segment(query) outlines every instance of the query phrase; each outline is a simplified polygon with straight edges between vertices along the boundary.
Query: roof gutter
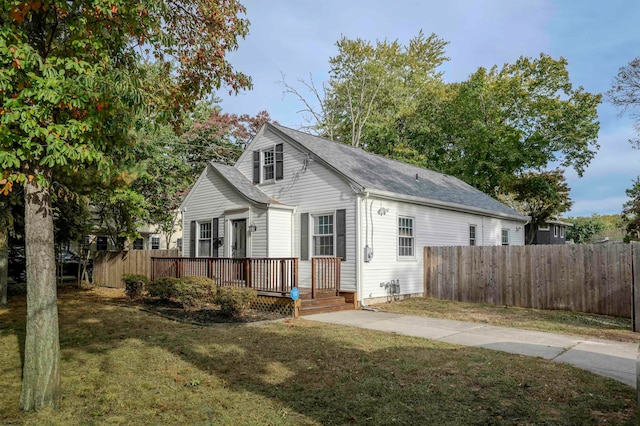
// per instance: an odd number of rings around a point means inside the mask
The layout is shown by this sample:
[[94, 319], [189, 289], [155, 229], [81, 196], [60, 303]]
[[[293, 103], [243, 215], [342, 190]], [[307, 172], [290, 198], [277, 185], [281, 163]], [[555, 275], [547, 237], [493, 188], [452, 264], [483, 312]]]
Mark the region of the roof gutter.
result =
[[445, 209], [460, 212], [481, 214], [485, 216], [503, 219], [508, 219], [520, 222], [527, 222], [531, 219], [529, 216], [519, 215], [514, 215], [502, 213], [480, 208], [467, 206], [455, 203], [451, 203], [442, 201], [400, 194], [391, 192], [372, 189], [364, 190], [372, 195], [382, 198], [407, 202], [415, 204]]

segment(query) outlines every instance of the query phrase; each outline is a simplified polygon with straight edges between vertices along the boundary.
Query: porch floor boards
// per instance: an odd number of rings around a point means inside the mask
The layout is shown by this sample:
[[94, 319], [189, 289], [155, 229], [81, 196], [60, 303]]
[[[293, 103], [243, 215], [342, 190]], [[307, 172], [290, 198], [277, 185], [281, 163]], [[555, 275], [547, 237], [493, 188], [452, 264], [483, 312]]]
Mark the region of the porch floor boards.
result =
[[316, 299], [311, 299], [311, 291], [305, 291], [301, 288], [300, 297], [301, 301], [300, 316], [347, 310], [354, 310], [354, 304], [346, 302], [345, 296], [336, 296], [335, 291], [325, 292], [316, 291]]

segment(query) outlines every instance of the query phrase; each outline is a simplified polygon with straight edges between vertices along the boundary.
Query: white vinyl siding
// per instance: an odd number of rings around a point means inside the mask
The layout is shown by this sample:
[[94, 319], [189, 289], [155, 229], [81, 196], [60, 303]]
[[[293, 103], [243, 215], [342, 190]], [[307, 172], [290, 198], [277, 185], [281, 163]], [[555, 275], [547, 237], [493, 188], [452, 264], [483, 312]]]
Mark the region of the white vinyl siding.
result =
[[[309, 237], [310, 259], [312, 255], [311, 239], [312, 235], [312, 217], [314, 213], [331, 212], [341, 209], [346, 209], [346, 260], [341, 265], [341, 289], [356, 291], [356, 254], [355, 241], [356, 237], [355, 218], [356, 195], [347, 182], [322, 164], [320, 160], [310, 160], [306, 153], [268, 130], [262, 136], [255, 139], [250, 148], [255, 151], [265, 149], [284, 142], [283, 159], [283, 179], [260, 187], [263, 192], [282, 203], [296, 208], [293, 218], [293, 256], [300, 256], [300, 213], [309, 213]], [[250, 152], [245, 152], [235, 166], [246, 176], [251, 177], [253, 168], [252, 156]], [[310, 287], [311, 265], [310, 261], [299, 261], [300, 287]], [[271, 235], [269, 245], [273, 238], [279, 238]]]
[[[225, 236], [224, 214], [225, 210], [249, 208], [249, 202], [245, 199], [232, 187], [215, 172], [208, 167], [199, 178], [197, 183], [192, 187], [187, 203], [182, 207], [187, 209], [183, 212], [183, 257], [194, 257], [197, 253], [190, 253], [191, 230], [190, 223], [194, 221], [202, 222], [210, 221], [214, 218], [219, 218], [218, 229], [219, 238]], [[219, 248], [219, 257], [225, 257], [229, 255], [225, 250], [226, 243]], [[257, 233], [266, 232], [266, 226], [262, 226]], [[198, 235], [199, 230], [196, 226], [196, 239]]]
[[[469, 226], [470, 222], [476, 226], [476, 245], [501, 245], [501, 228], [509, 229], [513, 245], [524, 245], [524, 223], [425, 206], [370, 197], [361, 201], [361, 235], [362, 246], [368, 243], [374, 253], [372, 260], [362, 265], [362, 296], [366, 304], [368, 299], [383, 298], [387, 296], [386, 289], [380, 285], [393, 280], [399, 280], [401, 294], [424, 294], [424, 246], [468, 246], [470, 237]], [[402, 216], [414, 218], [415, 261], [409, 262], [402, 261], [397, 255], [398, 218]]]
[[291, 210], [271, 208], [268, 213], [269, 228], [268, 249], [268, 257], [293, 257], [293, 245], [292, 238], [293, 214]]

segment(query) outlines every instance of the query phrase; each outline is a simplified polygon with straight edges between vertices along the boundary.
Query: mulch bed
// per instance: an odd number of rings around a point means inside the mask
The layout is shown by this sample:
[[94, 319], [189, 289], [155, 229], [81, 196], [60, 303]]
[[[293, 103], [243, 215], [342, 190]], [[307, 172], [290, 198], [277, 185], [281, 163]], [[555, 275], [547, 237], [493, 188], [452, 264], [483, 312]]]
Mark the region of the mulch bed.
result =
[[213, 305], [191, 310], [182, 308], [181, 304], [149, 299], [144, 299], [138, 304], [143, 310], [160, 315], [166, 318], [173, 319], [177, 321], [201, 325], [224, 324], [239, 324], [263, 321], [271, 321], [286, 318], [284, 315], [276, 313], [249, 309], [245, 315], [241, 317], [234, 317], [223, 314], [218, 307]]

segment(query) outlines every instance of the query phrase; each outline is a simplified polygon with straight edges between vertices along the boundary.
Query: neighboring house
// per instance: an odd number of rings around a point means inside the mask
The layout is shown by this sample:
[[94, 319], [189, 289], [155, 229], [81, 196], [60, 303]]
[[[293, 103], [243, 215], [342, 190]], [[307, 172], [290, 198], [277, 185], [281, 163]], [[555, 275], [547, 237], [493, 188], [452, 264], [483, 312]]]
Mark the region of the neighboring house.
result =
[[299, 287], [310, 287], [311, 257], [342, 257], [341, 290], [358, 291], [358, 301], [368, 303], [388, 295], [384, 284], [392, 280], [399, 282], [401, 295], [423, 295], [423, 246], [524, 244], [524, 227], [529, 219], [456, 178], [365, 152], [364, 150], [273, 124], [265, 124], [233, 167], [214, 163], [207, 166], [181, 205], [183, 217], [184, 257], [299, 257]]
[[[573, 224], [557, 220], [548, 220], [544, 226], [539, 227], [533, 238], [531, 244], [543, 245], [556, 244], [566, 244], [566, 227], [573, 227]], [[531, 225], [526, 225], [526, 242], [530, 240]]]
[[[182, 230], [180, 227], [180, 222], [177, 222], [175, 229], [167, 246], [167, 235], [159, 231], [155, 225], [144, 225], [137, 230], [140, 235], [140, 237], [130, 243], [129, 248], [133, 250], [152, 250], [159, 249], [163, 250], [168, 249], [182, 248]], [[99, 251], [116, 250], [116, 247], [108, 236], [89, 236], [90, 248], [91, 252]]]

